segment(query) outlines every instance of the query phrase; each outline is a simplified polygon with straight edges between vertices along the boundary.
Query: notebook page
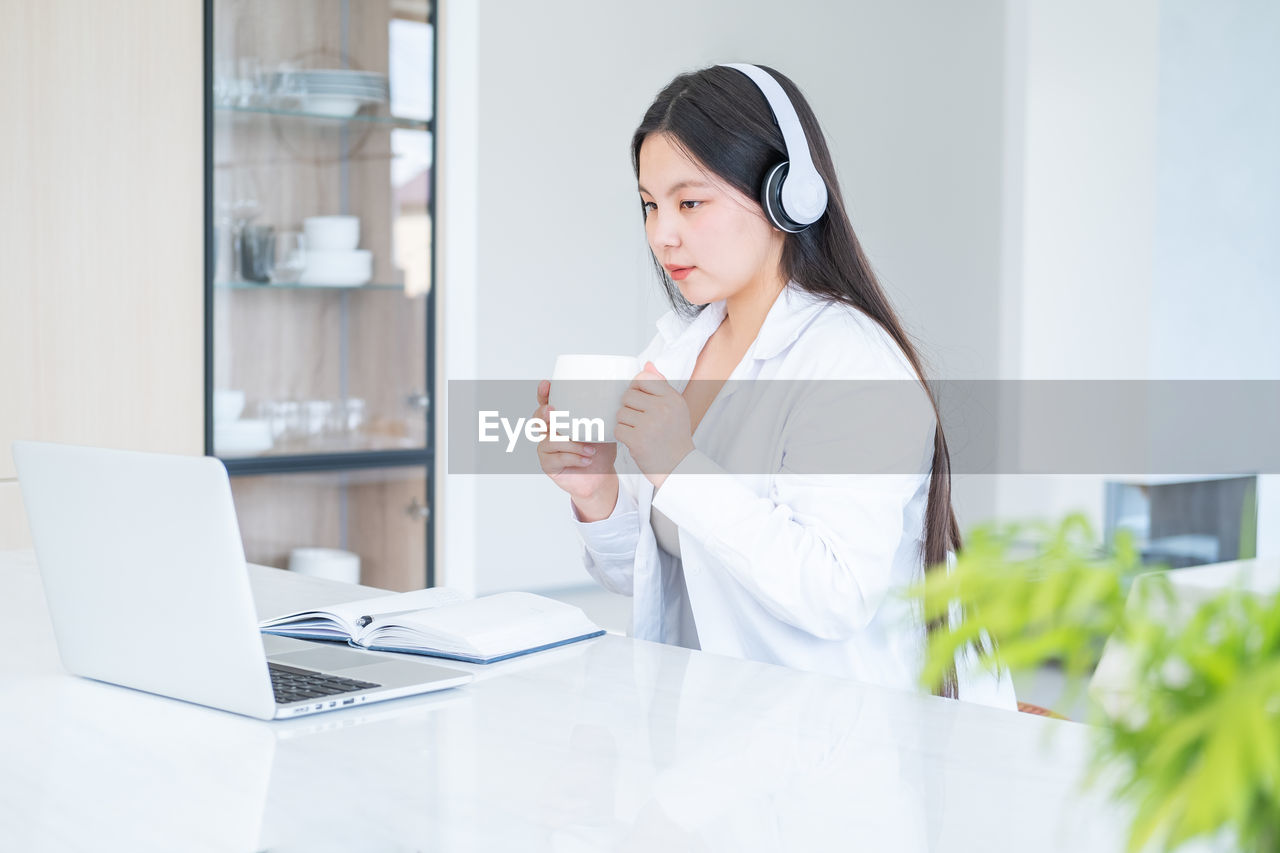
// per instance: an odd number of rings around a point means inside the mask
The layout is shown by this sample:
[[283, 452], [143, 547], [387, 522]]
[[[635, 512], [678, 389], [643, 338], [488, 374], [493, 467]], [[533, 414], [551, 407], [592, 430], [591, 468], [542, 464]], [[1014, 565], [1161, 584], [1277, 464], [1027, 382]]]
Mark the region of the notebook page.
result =
[[[508, 592], [465, 601], [443, 610], [396, 615], [379, 621], [375, 626], [393, 630], [392, 625], [400, 626], [425, 641], [424, 645], [447, 649], [471, 648], [485, 656], [554, 642], [599, 629], [577, 607], [531, 593]], [[395, 631], [396, 636], [405, 636], [399, 631]]]
[[324, 609], [346, 623], [354, 624], [362, 615], [377, 616], [383, 614], [430, 609], [468, 600], [466, 596], [456, 590], [442, 587], [435, 587], [339, 604]]

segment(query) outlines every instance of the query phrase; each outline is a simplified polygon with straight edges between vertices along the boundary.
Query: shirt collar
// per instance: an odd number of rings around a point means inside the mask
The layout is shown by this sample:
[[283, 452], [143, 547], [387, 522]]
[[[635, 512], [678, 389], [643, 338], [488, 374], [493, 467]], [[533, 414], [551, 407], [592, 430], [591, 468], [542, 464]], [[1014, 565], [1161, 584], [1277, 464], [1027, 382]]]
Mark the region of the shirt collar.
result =
[[[751, 349], [752, 358], [762, 360], [772, 358], [782, 352], [794, 342], [810, 320], [826, 306], [827, 300], [803, 290], [793, 282], [789, 282], [772, 305]], [[720, 300], [709, 304], [691, 320], [680, 317], [675, 311], [670, 311], [658, 320], [657, 328], [669, 346], [693, 342], [704, 343], [721, 323], [727, 311], [725, 300]]]

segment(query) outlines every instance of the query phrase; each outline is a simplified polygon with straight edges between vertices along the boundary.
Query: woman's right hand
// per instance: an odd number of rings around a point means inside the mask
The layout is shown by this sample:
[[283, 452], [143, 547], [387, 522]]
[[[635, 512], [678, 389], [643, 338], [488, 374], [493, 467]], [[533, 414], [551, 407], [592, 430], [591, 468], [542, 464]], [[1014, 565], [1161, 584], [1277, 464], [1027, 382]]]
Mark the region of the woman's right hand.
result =
[[[558, 486], [569, 494], [583, 521], [594, 521], [606, 518], [612, 513], [618, 496], [618, 479], [614, 465], [617, 453], [617, 444], [612, 442], [590, 443], [567, 441], [552, 441], [546, 436], [538, 442], [537, 451], [541, 468]], [[538, 407], [532, 415], [546, 423], [550, 422], [549, 390], [551, 382], [542, 379], [537, 390]]]

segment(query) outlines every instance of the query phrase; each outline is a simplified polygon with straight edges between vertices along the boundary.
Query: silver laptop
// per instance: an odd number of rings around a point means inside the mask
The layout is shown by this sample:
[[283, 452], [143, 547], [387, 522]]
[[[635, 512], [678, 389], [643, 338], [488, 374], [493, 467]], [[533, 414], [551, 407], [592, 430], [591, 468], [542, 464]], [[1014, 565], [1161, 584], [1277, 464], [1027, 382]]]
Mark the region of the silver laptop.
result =
[[367, 653], [349, 647], [260, 635], [227, 472], [220, 460], [21, 441], [13, 442], [13, 452], [59, 652], [65, 668], [73, 674], [263, 719], [289, 718], [454, 687], [472, 680], [471, 673], [411, 659]]

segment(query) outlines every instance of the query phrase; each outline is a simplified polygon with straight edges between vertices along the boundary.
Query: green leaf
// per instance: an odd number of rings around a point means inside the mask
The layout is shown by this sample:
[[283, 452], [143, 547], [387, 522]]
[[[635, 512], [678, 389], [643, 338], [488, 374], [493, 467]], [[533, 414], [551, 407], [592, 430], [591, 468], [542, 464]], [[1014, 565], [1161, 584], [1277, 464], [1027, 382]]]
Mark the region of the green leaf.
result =
[[1185, 795], [1176, 790], [1168, 796], [1161, 798], [1149, 798], [1141, 803], [1130, 829], [1130, 833], [1127, 846], [1128, 853], [1136, 853], [1148, 845], [1157, 831], [1169, 825], [1185, 799]]

